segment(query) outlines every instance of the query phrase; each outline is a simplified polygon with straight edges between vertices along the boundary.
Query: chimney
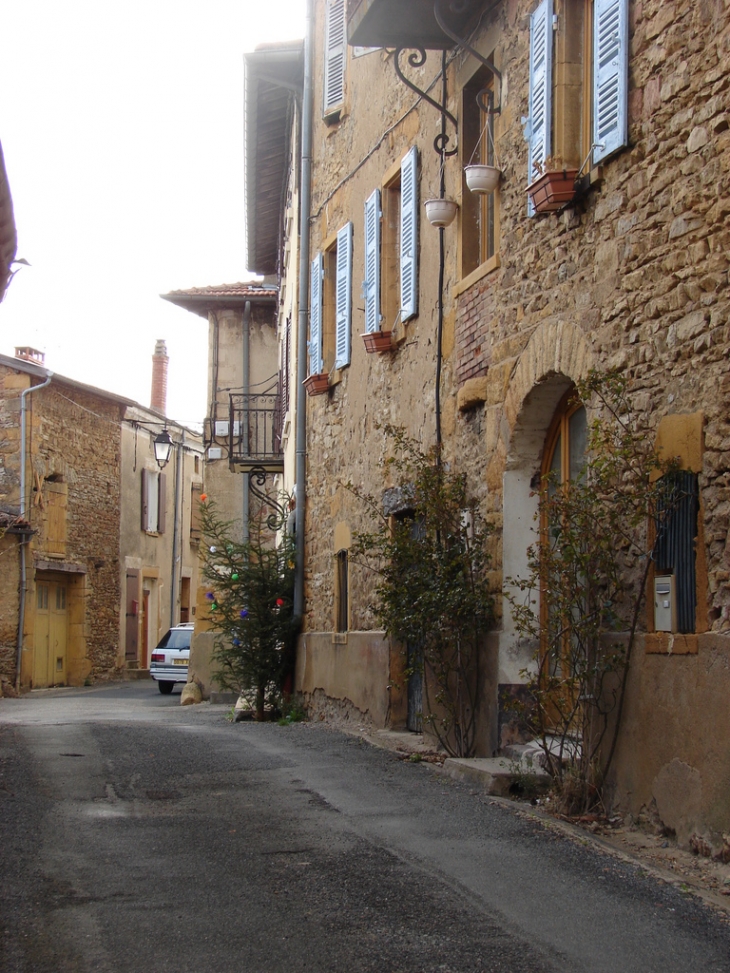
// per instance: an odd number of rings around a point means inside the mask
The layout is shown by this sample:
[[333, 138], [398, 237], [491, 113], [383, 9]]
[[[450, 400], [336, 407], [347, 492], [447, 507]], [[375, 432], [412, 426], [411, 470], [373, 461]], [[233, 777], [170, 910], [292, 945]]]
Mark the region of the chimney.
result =
[[22, 360], [41, 366], [44, 366], [44, 362], [45, 356], [43, 352], [28, 346], [23, 347], [15, 347], [15, 357]]
[[167, 374], [169, 359], [167, 355], [165, 340], [157, 340], [153, 357], [151, 396], [150, 407], [166, 415], [167, 384]]

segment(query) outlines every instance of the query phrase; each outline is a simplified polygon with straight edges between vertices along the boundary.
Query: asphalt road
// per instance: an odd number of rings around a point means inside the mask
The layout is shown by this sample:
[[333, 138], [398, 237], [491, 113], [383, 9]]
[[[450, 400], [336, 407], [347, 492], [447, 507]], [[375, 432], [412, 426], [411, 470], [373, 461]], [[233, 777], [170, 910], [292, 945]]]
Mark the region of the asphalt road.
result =
[[232, 724], [221, 706], [179, 707], [179, 693], [163, 698], [150, 682], [33, 693], [22, 700], [0, 700], [0, 969], [4, 973], [299, 973], [472, 973], [635, 973], [730, 973], [730, 925], [692, 897], [610, 857], [546, 829], [433, 770], [321, 726]]

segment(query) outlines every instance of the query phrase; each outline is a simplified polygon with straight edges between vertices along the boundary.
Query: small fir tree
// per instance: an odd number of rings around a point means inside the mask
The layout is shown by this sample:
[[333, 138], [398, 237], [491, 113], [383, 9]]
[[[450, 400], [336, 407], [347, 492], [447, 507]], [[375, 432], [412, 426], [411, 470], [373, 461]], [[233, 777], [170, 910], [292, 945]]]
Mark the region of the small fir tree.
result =
[[276, 709], [281, 705], [283, 694], [291, 680], [297, 631], [293, 613], [295, 551], [294, 538], [287, 532], [283, 532], [277, 543], [264, 509], [249, 525], [249, 539], [244, 544], [233, 540], [233, 522], [223, 521], [218, 515], [215, 504], [206, 498], [201, 504], [201, 526], [206, 545], [203, 573], [208, 586], [209, 620], [217, 634], [213, 659], [218, 669], [213, 673], [222, 687], [235, 691], [254, 707], [257, 720], [264, 720], [265, 708]]

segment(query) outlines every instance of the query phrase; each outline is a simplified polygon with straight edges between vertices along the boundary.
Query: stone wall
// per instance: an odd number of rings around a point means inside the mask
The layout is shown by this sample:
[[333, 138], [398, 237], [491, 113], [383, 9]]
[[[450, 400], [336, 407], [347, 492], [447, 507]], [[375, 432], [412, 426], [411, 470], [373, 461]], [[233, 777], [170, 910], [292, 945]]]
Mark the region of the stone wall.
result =
[[[76, 594], [79, 584], [83, 589], [83, 618], [77, 619], [71, 605], [72, 625], [69, 631], [69, 658], [77, 661], [76, 670], [95, 677], [109, 677], [116, 669], [119, 631], [120, 471], [120, 423], [123, 407], [107, 397], [80, 389], [55, 377], [51, 385], [27, 396], [27, 445], [28, 449], [26, 515], [36, 533], [28, 550], [28, 588], [23, 678], [24, 684], [30, 679], [33, 639], [34, 573], [37, 563], [46, 571], [63, 570], [64, 565], [71, 565]], [[29, 384], [29, 376], [3, 367], [0, 415], [4, 438], [1, 463], [2, 502], [19, 504], [20, 458], [19, 392]], [[65, 541], [60, 547], [49, 538], [47, 482], [66, 485]], [[80, 664], [79, 651], [86, 663]]]
[[[446, 462], [466, 472], [493, 530], [494, 590], [501, 591], [504, 578], [524, 570], [526, 548], [534, 537], [532, 482], [540, 470], [546, 432], [563, 393], [592, 368], [620, 370], [627, 378], [634, 406], [653, 433], [666, 416], [701, 413], [704, 442], [699, 442], [701, 502], [698, 567], [707, 589], [691, 652], [698, 656], [682, 663], [689, 681], [679, 712], [671, 708], [676, 662], [664, 655], [639, 655], [632, 686], [660, 686], [671, 725], [672, 757], [656, 744], [651, 697], [638, 689], [628, 697], [632, 747], [623, 747], [617, 766], [617, 794], [634, 813], [630, 781], [640, 775], [645, 800], [651, 800], [651, 782], [675, 756], [705, 781], [705, 792], [717, 806], [717, 766], [686, 742], [694, 713], [700, 736], [712, 730], [703, 717], [708, 668], [727, 667], [730, 626], [730, 485], [728, 470], [730, 380], [727, 367], [729, 290], [730, 134], [728, 55], [730, 48], [730, 4], [717, 0], [696, 3], [638, 0], [630, 4], [629, 145], [590, 174], [586, 194], [563, 212], [530, 218], [527, 213], [527, 149], [521, 120], [528, 114], [529, 18], [535, 3], [514, 0], [487, 6], [474, 45], [502, 71], [501, 113], [495, 122], [496, 149], [503, 172], [497, 203], [497, 252], [489, 266], [460, 280], [460, 220], [444, 231], [442, 429]], [[419, 315], [399, 330], [397, 347], [385, 355], [366, 355], [359, 336], [365, 329], [359, 283], [363, 278], [363, 204], [374, 188], [384, 185], [411, 144], [420, 148], [420, 200], [438, 194], [439, 159], [432, 146], [439, 115], [396, 79], [390, 51], [348, 59], [346, 99], [338, 122], [326, 124], [315, 109], [312, 255], [324, 248], [347, 219], [354, 223], [352, 362], [332, 377], [330, 391], [308, 401], [306, 633], [332, 632], [335, 600], [334, 537], [340, 523], [355, 531], [369, 522], [346, 483], [376, 495], [389, 485], [384, 421], [400, 424], [426, 447], [434, 443], [438, 296], [438, 233], [421, 217], [419, 252]], [[516, 688], [530, 651], [519, 645], [506, 611], [498, 631], [495, 684]], [[374, 629], [372, 580], [353, 571], [351, 575], [351, 625], [359, 629]], [[461, 89], [478, 65], [473, 57], [458, 53], [448, 67], [449, 110], [459, 115]], [[498, 743], [498, 693], [491, 684], [484, 708], [486, 748]], [[462, 161], [458, 155], [445, 162], [446, 193], [462, 203]], [[425, 66], [409, 73], [425, 89], [438, 73], [439, 59], [431, 54]], [[321, 56], [324, 3], [317, 5], [315, 66]], [[355, 642], [344, 656], [357, 672], [362, 662]], [[559, 35], [570, 2], [557, 3]], [[697, 817], [710, 821], [708, 797]], [[315, 88], [314, 105], [321, 105], [321, 76]], [[646, 750], [631, 764], [636, 745]]]

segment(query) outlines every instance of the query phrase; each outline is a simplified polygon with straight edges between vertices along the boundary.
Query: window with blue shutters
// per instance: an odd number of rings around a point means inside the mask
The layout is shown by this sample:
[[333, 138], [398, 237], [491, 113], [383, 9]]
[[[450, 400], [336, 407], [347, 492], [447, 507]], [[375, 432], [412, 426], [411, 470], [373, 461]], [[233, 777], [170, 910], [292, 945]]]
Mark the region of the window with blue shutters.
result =
[[341, 368], [350, 364], [351, 352], [352, 285], [352, 257], [353, 227], [352, 223], [348, 223], [337, 233], [336, 254], [336, 295], [335, 318], [335, 368]]
[[595, 0], [594, 12], [593, 83], [593, 161], [595, 165], [628, 143], [628, 0]]
[[327, 0], [325, 18], [324, 82], [323, 103], [323, 113], [325, 118], [334, 120], [338, 119], [344, 98], [346, 53], [346, 39], [345, 0]]
[[401, 302], [400, 312], [402, 321], [406, 321], [418, 313], [418, 155], [416, 147], [412, 147], [402, 161], [401, 168], [400, 264]]
[[317, 254], [311, 263], [310, 294], [310, 312], [309, 369], [311, 375], [320, 374], [323, 370], [323, 278], [324, 274], [322, 254]]
[[381, 257], [381, 208], [380, 191], [376, 189], [365, 202], [364, 223], [364, 261], [365, 277], [363, 283], [363, 295], [365, 310], [365, 332], [371, 333], [381, 329], [380, 261]]
[[566, 0], [557, 9], [551, 0], [540, 0], [530, 18], [529, 115], [525, 122], [525, 134], [528, 144], [527, 183], [533, 183], [548, 163], [548, 168], [583, 168], [583, 174], [598, 164], [605, 161], [628, 144], [628, 53], [629, 43], [628, 0]]
[[551, 153], [552, 85], [553, 21], [553, 9], [552, 0], [543, 0], [530, 16], [529, 116], [528, 125], [528, 185], [538, 177], [547, 158]]

